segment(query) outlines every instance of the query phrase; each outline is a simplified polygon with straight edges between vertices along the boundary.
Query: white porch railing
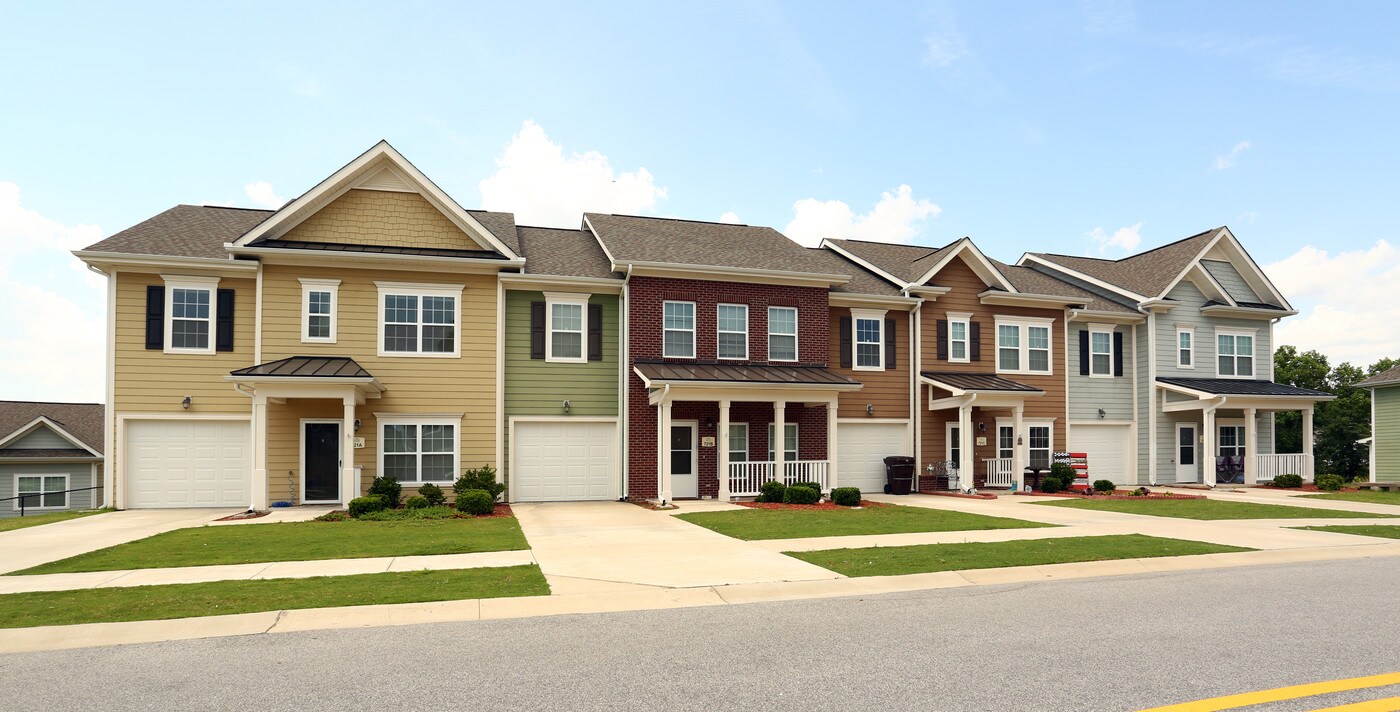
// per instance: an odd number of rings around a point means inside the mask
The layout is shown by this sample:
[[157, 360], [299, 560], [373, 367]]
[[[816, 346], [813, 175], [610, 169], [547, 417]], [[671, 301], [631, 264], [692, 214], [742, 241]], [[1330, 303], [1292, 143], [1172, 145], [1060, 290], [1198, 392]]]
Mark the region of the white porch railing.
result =
[[1290, 453], [1286, 454], [1265, 454], [1255, 455], [1257, 467], [1256, 472], [1256, 482], [1271, 482], [1277, 475], [1288, 474], [1296, 474], [1302, 476], [1306, 480], [1313, 480], [1313, 469], [1310, 456], [1299, 453]]
[[[776, 479], [777, 463], [770, 461], [748, 461], [746, 462], [730, 462], [729, 467], [729, 492], [731, 496], [755, 496], [760, 493], [763, 483]], [[787, 485], [803, 481], [811, 481], [819, 483], [823, 492], [829, 491], [828, 470], [828, 460], [818, 461], [789, 461], [784, 463], [782, 482]]]
[[785, 478], [785, 484], [789, 485], [799, 482], [818, 482], [822, 492], [829, 492], [830, 488], [828, 482], [828, 461], [823, 460], [817, 461], [803, 461], [799, 460], [786, 462], [784, 470]]
[[1010, 487], [1014, 481], [1012, 458], [990, 458], [983, 461], [986, 472], [986, 486], [993, 487]]

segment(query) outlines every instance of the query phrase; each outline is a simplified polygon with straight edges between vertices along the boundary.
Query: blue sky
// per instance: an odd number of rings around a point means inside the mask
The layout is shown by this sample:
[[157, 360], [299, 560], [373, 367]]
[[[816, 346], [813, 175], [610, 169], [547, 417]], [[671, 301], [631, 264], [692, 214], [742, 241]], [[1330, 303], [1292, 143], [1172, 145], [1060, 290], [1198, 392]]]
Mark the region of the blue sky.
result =
[[[936, 245], [967, 234], [991, 255], [1011, 262], [1027, 249], [1117, 257], [1227, 223], [1304, 314], [1280, 324], [1280, 339], [1359, 363], [1400, 352], [1393, 335], [1366, 325], [1400, 320], [1400, 258], [1395, 224], [1400, 96], [1399, 5], [1242, 3], [883, 3], [872, 9], [847, 3], [566, 4], [531, 6], [516, 3], [71, 5], [0, 3], [0, 98], [0, 241], [0, 298], [33, 306], [0, 318], [9, 337], [0, 347], [0, 398], [100, 398], [102, 283], [64, 253], [179, 203], [266, 205], [295, 196], [383, 137], [465, 206], [517, 210], [523, 223], [573, 225], [582, 209], [767, 223], [805, 242], [826, 234]], [[88, 365], [95, 377], [71, 377]]]

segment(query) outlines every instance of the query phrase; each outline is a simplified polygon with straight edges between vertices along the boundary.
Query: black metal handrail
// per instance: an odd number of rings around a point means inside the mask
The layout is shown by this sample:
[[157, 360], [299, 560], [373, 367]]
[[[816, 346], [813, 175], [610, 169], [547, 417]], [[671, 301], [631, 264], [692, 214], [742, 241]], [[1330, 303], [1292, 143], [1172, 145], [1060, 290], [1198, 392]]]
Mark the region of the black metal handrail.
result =
[[[26, 493], [0, 499], [0, 518], [17, 516], [22, 517], [26, 515], [78, 509], [94, 509], [101, 506], [101, 493], [104, 487], [99, 485], [97, 486], [39, 493]], [[65, 506], [57, 507], [43, 506], [43, 498], [59, 494], [64, 494]], [[75, 506], [71, 493], [94, 492], [87, 500], [87, 506]]]

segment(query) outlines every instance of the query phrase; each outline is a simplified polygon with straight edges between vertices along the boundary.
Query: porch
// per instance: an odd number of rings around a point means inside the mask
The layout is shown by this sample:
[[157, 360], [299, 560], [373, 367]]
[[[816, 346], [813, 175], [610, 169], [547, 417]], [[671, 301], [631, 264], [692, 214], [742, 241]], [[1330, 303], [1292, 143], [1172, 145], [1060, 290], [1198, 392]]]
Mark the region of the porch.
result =
[[925, 488], [967, 491], [981, 487], [1006, 488], [1023, 488], [1025, 475], [1028, 469], [1049, 470], [1053, 448], [1054, 423], [1042, 419], [1028, 418], [1025, 411], [1027, 399], [1045, 396], [1043, 390], [991, 374], [920, 372], [920, 382], [928, 391], [927, 408], [930, 414], [924, 418], [922, 438], [925, 464], [920, 474], [920, 485]]

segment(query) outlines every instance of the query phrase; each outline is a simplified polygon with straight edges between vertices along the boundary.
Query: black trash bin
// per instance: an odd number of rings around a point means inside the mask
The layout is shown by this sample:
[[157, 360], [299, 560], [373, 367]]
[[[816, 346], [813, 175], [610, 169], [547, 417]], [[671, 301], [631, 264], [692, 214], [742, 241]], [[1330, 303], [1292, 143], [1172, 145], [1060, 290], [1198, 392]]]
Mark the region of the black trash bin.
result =
[[886, 469], [887, 482], [884, 490], [886, 494], [907, 495], [912, 491], [916, 465], [914, 457], [906, 456], [889, 456], [884, 458], [884, 462]]

